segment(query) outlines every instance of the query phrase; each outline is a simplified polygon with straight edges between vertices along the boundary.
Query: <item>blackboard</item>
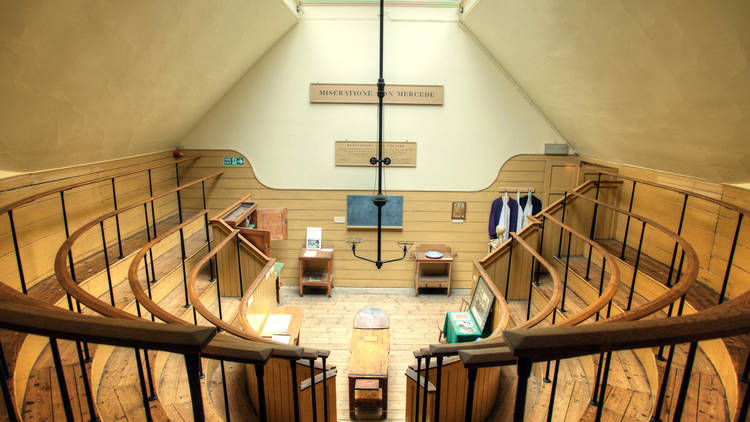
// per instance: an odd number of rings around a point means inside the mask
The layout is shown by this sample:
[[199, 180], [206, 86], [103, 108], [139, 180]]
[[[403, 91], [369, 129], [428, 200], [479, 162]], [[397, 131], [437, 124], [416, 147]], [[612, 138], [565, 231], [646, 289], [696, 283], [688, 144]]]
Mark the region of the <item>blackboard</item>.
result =
[[[347, 228], [377, 228], [377, 207], [373, 204], [371, 195], [347, 195]], [[403, 225], [403, 196], [387, 196], [388, 201], [382, 209], [382, 227], [388, 229], [401, 229]]]

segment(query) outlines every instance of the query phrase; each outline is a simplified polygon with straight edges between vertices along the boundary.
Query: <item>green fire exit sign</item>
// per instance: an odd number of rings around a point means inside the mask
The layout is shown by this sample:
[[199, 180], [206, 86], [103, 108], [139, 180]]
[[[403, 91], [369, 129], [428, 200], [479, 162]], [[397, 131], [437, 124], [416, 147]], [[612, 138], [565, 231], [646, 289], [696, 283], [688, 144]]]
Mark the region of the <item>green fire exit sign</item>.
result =
[[224, 157], [223, 160], [223, 165], [226, 166], [242, 166], [246, 163], [244, 157]]

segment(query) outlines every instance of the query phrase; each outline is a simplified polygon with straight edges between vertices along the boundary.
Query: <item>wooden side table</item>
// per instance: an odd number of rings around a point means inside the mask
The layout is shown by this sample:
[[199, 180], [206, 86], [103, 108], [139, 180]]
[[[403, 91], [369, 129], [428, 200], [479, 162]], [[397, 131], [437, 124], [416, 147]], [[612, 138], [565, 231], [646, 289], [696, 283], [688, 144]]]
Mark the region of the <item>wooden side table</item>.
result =
[[302, 249], [299, 256], [299, 295], [303, 296], [303, 288], [306, 286], [327, 287], [327, 293], [329, 298], [331, 295], [331, 290], [333, 286], [333, 259], [334, 251], [332, 247], [324, 245], [321, 249]]
[[[416, 264], [415, 277], [415, 288], [417, 296], [420, 288], [446, 288], [448, 297], [450, 294], [453, 257], [451, 248], [445, 245], [437, 244], [426, 244], [416, 246], [415, 257]], [[440, 258], [428, 258], [425, 253], [429, 251], [438, 251], [444, 255]]]

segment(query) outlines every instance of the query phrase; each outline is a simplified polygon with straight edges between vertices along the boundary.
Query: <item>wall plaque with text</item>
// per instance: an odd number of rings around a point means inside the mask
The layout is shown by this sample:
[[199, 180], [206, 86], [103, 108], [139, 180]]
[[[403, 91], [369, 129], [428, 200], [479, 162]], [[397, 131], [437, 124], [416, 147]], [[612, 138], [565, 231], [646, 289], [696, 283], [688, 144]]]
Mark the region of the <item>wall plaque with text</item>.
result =
[[[371, 157], [377, 157], [378, 153], [377, 148], [378, 142], [361, 142], [337, 141], [335, 144], [335, 166], [361, 166], [372, 167], [369, 161]], [[413, 142], [384, 142], [383, 158], [389, 157], [392, 161], [389, 167], [416, 167], [416, 158], [417, 144]]]
[[[310, 84], [310, 103], [343, 103], [378, 104], [377, 86], [373, 84]], [[444, 93], [444, 87], [436, 85], [386, 85], [385, 90], [384, 104], [439, 105], [443, 105]]]

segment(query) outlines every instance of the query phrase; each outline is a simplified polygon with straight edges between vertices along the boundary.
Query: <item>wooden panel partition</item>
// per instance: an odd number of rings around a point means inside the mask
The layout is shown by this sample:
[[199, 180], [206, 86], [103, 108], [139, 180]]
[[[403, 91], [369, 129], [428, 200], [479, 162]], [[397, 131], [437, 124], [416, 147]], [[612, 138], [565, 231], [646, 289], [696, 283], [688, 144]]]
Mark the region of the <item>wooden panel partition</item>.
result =
[[[632, 191], [632, 177], [648, 183], [637, 183], [633, 203], [633, 212], [651, 219], [673, 230], [678, 231], [684, 200], [684, 192], [691, 192], [685, 211], [682, 235], [696, 250], [700, 264], [698, 279], [704, 282], [718, 293], [722, 286], [738, 223], [738, 211], [732, 205], [750, 211], [750, 190], [743, 188], [684, 176], [590, 159], [585, 165], [590, 168], [586, 173], [587, 179], [596, 179], [596, 171], [600, 169], [623, 176], [623, 184], [618, 196], [618, 206], [625, 209], [629, 207]], [[740, 230], [727, 288], [727, 297], [735, 297], [750, 289], [750, 220], [744, 217]], [[669, 265], [673, 250], [673, 243], [665, 239], [648, 239], [646, 253], [653, 258]], [[621, 217], [617, 222], [616, 239], [622, 239], [625, 232], [626, 221]], [[639, 233], [628, 232], [628, 246], [637, 243]], [[724, 202], [729, 206], [721, 206], [711, 200]]]
[[[277, 189], [265, 186], [256, 177], [250, 165], [253, 157], [247, 157], [245, 165], [240, 167], [224, 167], [222, 158], [226, 156], [239, 156], [237, 152], [222, 150], [187, 150], [186, 155], [200, 155], [201, 159], [180, 175], [187, 181], [220, 169], [225, 171], [224, 176], [214, 184], [206, 186], [209, 208], [218, 211], [228, 206], [247, 193], [264, 208], [284, 207], [288, 209], [288, 240], [271, 241], [272, 255], [285, 265], [280, 278], [283, 285], [297, 285], [297, 261], [300, 245], [304, 243], [307, 226], [322, 227], [324, 242], [329, 242], [335, 247], [336, 286], [413, 287], [415, 262], [409, 260], [388, 264], [389, 271], [377, 271], [372, 265], [354, 258], [343, 240], [348, 237], [361, 237], [366, 241], [358, 246], [358, 252], [371, 257], [375, 250], [375, 232], [347, 230], [345, 224], [334, 223], [334, 216], [346, 216], [346, 194], [371, 194], [367, 191]], [[384, 257], [389, 258], [390, 244], [394, 255], [398, 253], [395, 241], [403, 239], [421, 243], [440, 243], [448, 245], [458, 253], [453, 265], [453, 288], [468, 288], [472, 287], [472, 261], [482, 259], [487, 253], [489, 211], [492, 201], [499, 196], [502, 188], [513, 187], [531, 187], [546, 207], [552, 180], [551, 167], [558, 164], [577, 169], [578, 158], [572, 156], [519, 155], [505, 163], [495, 179], [484, 190], [467, 192], [389, 191], [390, 195], [404, 195], [404, 230], [383, 233]], [[463, 223], [451, 223], [451, 206], [453, 201], [467, 201], [467, 214]], [[184, 205], [197, 209], [201, 207], [200, 189], [196, 187], [192, 193], [186, 193]], [[555, 189], [566, 188], [555, 181]], [[567, 189], [574, 189], [574, 179]]]

